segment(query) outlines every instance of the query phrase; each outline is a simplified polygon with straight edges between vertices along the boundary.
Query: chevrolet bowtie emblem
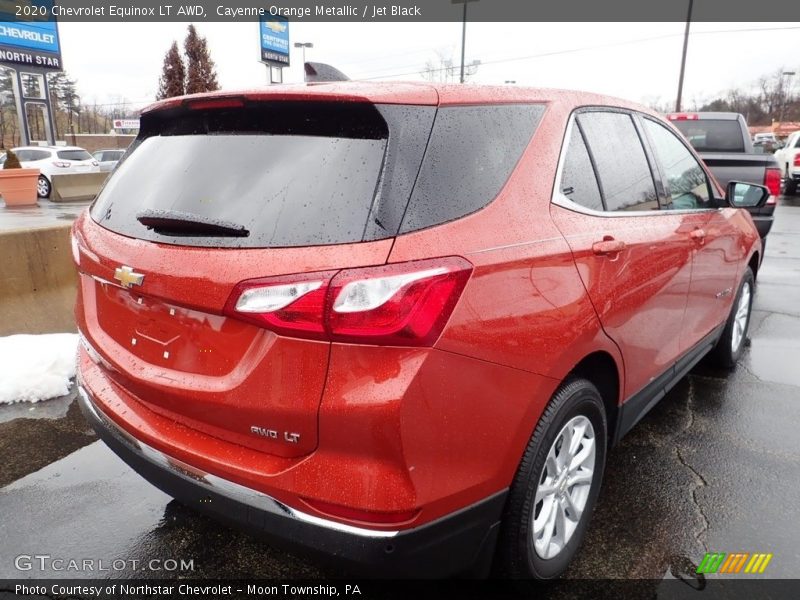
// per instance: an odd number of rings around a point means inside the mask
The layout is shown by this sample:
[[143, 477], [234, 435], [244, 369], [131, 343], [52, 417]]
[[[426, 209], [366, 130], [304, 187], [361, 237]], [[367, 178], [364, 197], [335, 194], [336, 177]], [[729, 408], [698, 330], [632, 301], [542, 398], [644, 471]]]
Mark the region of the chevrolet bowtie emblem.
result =
[[114, 279], [118, 280], [124, 288], [130, 288], [134, 285], [142, 285], [144, 274], [134, 272], [132, 268], [127, 266], [123, 266], [116, 269], [114, 275]]

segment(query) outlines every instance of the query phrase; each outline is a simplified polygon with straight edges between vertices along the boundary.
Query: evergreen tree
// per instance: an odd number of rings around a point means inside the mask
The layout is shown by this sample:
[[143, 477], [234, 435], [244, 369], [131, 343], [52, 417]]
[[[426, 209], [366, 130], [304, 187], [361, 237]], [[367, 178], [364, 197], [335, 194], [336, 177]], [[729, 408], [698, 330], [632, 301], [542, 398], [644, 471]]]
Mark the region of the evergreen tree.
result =
[[159, 87], [157, 95], [158, 100], [183, 95], [185, 92], [185, 83], [186, 71], [184, 63], [178, 48], [177, 42], [173, 42], [164, 59], [161, 76], [159, 82]]
[[219, 90], [219, 86], [216, 75], [214, 63], [209, 54], [206, 39], [198, 35], [194, 25], [190, 23], [184, 45], [187, 64], [187, 71], [185, 91], [188, 94]]
[[60, 139], [68, 133], [73, 133], [73, 117], [80, 112], [80, 99], [76, 90], [77, 82], [69, 77], [65, 71], [48, 74], [48, 80], [51, 98], [51, 104], [53, 108], [55, 117], [54, 121], [56, 138]]

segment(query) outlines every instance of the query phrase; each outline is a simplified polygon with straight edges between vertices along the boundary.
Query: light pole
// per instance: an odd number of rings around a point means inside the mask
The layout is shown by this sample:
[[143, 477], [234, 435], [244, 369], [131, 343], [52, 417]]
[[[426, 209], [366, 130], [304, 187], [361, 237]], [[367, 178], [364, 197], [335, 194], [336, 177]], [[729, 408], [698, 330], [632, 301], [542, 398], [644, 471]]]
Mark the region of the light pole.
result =
[[675, 112], [679, 112], [681, 109], [682, 95], [686, 60], [688, 45], [691, 20], [693, 8], [693, 0], [689, 0], [688, 10], [684, 38], [681, 63]]
[[451, 0], [451, 3], [456, 4], [463, 4], [462, 33], [461, 55], [460, 78], [460, 83], [465, 83], [465, 44], [466, 36], [467, 14], [467, 4], [470, 2], [476, 2], [480, 0]]
[[[779, 123], [783, 123], [784, 111], [786, 102], [787, 94], [785, 90], [783, 91], [782, 98], [781, 107], [779, 119]], [[781, 77], [787, 76], [788, 80], [786, 85], [787, 89], [790, 85], [791, 79], [795, 74], [795, 72], [783, 72]]]
[[305, 70], [306, 55], [305, 57], [306, 48], [310, 49], [314, 47], [314, 44], [309, 42], [295, 42], [294, 45], [295, 48], [302, 48], [303, 67]]

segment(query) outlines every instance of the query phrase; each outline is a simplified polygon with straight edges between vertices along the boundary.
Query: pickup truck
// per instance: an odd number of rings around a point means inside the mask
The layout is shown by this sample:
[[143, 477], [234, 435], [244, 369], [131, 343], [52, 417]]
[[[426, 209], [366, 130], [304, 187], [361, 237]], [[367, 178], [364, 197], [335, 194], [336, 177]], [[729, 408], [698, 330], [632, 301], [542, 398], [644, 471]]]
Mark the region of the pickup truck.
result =
[[788, 195], [794, 195], [797, 191], [798, 182], [800, 182], [800, 130], [791, 134], [788, 138], [784, 147], [775, 153], [775, 157], [778, 163], [785, 182], [784, 192]]
[[751, 141], [746, 121], [741, 114], [728, 112], [704, 112], [688, 113], [668, 113], [667, 118], [684, 136], [695, 149], [724, 190], [731, 180], [764, 185], [769, 189], [771, 196], [763, 207], [746, 209], [750, 212], [764, 244], [773, 223], [777, 198], [780, 194], [781, 172], [777, 161], [774, 156], [754, 147]]

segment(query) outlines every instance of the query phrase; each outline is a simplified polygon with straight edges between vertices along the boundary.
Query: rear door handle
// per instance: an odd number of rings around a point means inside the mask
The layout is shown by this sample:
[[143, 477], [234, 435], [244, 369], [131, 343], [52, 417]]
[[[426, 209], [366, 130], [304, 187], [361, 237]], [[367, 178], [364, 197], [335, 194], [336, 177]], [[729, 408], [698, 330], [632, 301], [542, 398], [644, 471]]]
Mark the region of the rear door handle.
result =
[[695, 240], [702, 241], [706, 237], [706, 233], [704, 229], [698, 227], [698, 228], [695, 229], [689, 234], [691, 238]]
[[597, 255], [606, 255], [618, 253], [625, 249], [626, 246], [624, 242], [620, 240], [607, 239], [605, 240], [593, 243], [592, 248], [593, 253]]

